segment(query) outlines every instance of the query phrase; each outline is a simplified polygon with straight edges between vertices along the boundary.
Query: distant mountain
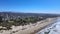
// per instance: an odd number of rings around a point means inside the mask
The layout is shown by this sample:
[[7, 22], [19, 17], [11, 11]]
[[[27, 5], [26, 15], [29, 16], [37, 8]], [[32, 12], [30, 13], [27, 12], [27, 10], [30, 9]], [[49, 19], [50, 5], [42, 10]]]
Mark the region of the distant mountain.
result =
[[0, 15], [6, 16], [7, 15], [12, 16], [10, 15], [17, 16], [43, 16], [48, 17], [46, 16], [50, 17], [55, 16], [60, 16], [60, 14], [50, 14], [38, 13], [20, 13], [8, 12], [0, 12]]

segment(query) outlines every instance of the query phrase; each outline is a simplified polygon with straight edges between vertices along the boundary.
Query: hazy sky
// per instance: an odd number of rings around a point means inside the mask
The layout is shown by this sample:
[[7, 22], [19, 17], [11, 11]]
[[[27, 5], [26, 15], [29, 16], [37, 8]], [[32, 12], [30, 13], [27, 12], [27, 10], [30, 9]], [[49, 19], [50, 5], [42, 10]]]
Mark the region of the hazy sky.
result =
[[13, 11], [18, 12], [24, 12], [27, 13], [25, 12], [30, 13], [28, 12], [35, 13], [60, 13], [60, 0], [0, 0], [0, 11], [10, 11], [15, 12]]

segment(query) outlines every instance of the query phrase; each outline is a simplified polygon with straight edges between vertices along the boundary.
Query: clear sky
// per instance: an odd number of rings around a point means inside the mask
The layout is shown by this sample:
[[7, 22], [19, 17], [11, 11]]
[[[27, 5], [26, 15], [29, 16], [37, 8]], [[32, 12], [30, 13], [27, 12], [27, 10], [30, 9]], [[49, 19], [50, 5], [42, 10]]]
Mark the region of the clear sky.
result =
[[15, 12], [13, 11], [18, 12], [33, 13], [60, 13], [60, 0], [0, 0], [0, 11], [10, 11]]

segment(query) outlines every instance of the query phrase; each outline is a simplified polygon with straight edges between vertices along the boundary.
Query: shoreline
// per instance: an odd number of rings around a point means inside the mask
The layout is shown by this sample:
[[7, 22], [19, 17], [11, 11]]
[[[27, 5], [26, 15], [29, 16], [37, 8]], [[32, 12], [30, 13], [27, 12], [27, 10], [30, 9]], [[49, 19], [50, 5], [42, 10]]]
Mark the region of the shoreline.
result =
[[50, 24], [49, 24], [44, 27], [40, 29], [38, 29], [38, 31], [33, 34], [35, 34], [44, 29], [47, 27], [49, 27], [58, 21], [56, 20], [54, 21]]
[[[13, 28], [13, 30], [11, 30], [10, 32], [9, 31], [3, 32], [3, 34], [7, 33], [6, 34], [11, 34], [12, 33], [12, 34], [34, 34], [37, 33], [39, 31], [45, 28], [45, 27], [48, 26], [49, 24], [52, 24], [53, 22], [55, 22], [56, 18], [47, 18], [46, 20], [43, 20], [36, 23], [35, 24], [30, 24], [30, 25], [23, 26], [23, 28], [21, 28], [22, 26], [17, 26], [17, 27]], [[14, 26], [13, 26], [14, 27]], [[9, 33], [8, 33], [9, 32]]]

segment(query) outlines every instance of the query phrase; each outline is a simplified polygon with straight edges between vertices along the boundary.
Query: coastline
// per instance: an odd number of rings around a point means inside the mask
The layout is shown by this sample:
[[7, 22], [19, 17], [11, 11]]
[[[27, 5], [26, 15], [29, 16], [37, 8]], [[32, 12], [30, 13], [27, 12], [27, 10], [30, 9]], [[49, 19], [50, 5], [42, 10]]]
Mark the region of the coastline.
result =
[[33, 34], [35, 34], [39, 33], [39, 32], [47, 27], [49, 27], [57, 22], [57, 20], [54, 20], [54, 21], [47, 25], [42, 28], [37, 30], [38, 31]]
[[34, 32], [31, 34], [36, 34], [37, 33], [43, 29], [55, 23], [56, 22], [55, 18], [56, 19], [55, 17], [51, 22], [47, 22], [49, 23], [47, 24]]
[[[46, 27], [48, 25], [53, 23], [54, 21], [55, 23], [56, 18], [46, 18], [48, 19], [44, 20], [37, 22], [37, 23], [24, 26], [23, 27], [22, 29], [21, 26], [19, 26], [12, 29], [14, 30], [11, 30], [10, 32], [8, 31], [2, 33], [5, 34], [5, 33], [8, 34], [34, 34]], [[13, 32], [12, 33], [12, 31], [13, 31]]]

